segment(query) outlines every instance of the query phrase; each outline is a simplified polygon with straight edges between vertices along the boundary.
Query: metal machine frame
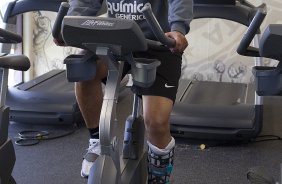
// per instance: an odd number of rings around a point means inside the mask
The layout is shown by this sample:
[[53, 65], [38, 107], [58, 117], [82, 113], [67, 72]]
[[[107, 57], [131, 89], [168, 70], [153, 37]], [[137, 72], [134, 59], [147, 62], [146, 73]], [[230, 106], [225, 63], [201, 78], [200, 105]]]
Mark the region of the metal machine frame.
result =
[[[207, 81], [203, 82], [186, 80], [181, 80], [180, 83], [176, 101], [172, 114], [170, 118], [172, 134], [177, 137], [182, 137], [196, 139], [223, 140], [235, 141], [248, 140], [256, 137], [260, 132], [262, 128], [263, 112], [263, 101], [262, 97], [257, 96], [253, 85], [238, 83], [216, 82], [211, 82]], [[242, 0], [238, 1], [233, 0], [225, 1], [218, 0], [218, 2], [203, 0], [194, 0], [194, 19], [207, 18], [217, 18], [230, 20], [246, 26], [250, 25], [256, 13], [257, 9], [266, 9], [265, 3], [258, 7], [255, 7], [246, 1]], [[260, 31], [258, 30], [255, 40], [255, 44], [259, 43]], [[261, 58], [255, 58], [257, 66], [261, 64]]]

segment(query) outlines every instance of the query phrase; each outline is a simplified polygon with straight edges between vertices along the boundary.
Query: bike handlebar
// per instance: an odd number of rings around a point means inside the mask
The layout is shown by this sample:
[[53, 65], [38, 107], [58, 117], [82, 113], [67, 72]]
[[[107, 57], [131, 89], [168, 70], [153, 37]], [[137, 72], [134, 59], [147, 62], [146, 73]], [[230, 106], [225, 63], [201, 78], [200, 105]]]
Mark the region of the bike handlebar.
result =
[[258, 31], [266, 15], [266, 12], [264, 8], [258, 8], [258, 9], [255, 16], [252, 21], [247, 31], [243, 37], [237, 49], [237, 53], [241, 55], [247, 56], [260, 57], [259, 51], [257, 48], [250, 46], [251, 43], [253, 39], [257, 33], [257, 29]]
[[63, 40], [61, 32], [61, 28], [64, 17], [66, 16], [68, 11], [70, 7], [69, 3], [65, 2], [62, 2], [58, 12], [58, 14], [54, 23], [53, 30], [52, 29], [52, 34], [53, 38], [60, 42], [63, 42]]
[[21, 36], [6, 30], [0, 28], [0, 43], [18, 43], [22, 42], [22, 38]]
[[148, 4], [146, 4], [141, 11], [144, 15], [148, 24], [158, 40], [163, 44], [170, 48], [175, 47], [176, 42], [175, 41], [174, 39], [167, 37], [164, 33], [164, 32], [161, 27], [152, 11], [151, 6]]
[[[158, 48], [164, 45], [170, 48], [174, 47], [175, 45], [175, 40], [166, 36], [164, 33], [157, 20], [153, 13], [150, 5], [146, 5], [142, 10], [143, 13], [146, 18], [147, 21], [152, 30], [159, 41], [149, 40], [147, 40], [148, 45], [152, 47], [153, 48]], [[70, 6], [67, 2], [62, 2], [58, 12], [58, 14], [54, 24], [52, 32], [53, 38], [57, 40], [59, 42], [64, 42], [61, 34], [61, 30], [62, 22], [64, 18], [64, 16], [66, 16]]]

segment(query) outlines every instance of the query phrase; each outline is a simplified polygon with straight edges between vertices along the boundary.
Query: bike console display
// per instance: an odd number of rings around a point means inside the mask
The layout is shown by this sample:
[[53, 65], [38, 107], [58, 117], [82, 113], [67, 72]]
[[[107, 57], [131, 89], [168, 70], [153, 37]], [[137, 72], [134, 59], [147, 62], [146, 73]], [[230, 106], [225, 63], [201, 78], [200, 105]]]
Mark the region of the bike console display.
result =
[[[63, 38], [66, 43], [71, 46], [82, 48], [84, 49], [86, 45], [90, 44], [109, 47], [111, 50], [117, 52], [113, 54], [121, 55], [121, 53], [129, 53], [135, 51], [143, 51], [147, 50], [147, 43], [145, 37], [143, 33], [139, 27], [134, 21], [130, 20], [109, 18], [95, 17], [85, 17], [65, 16], [62, 27]], [[79, 32], [80, 37], [74, 37], [78, 34]]]

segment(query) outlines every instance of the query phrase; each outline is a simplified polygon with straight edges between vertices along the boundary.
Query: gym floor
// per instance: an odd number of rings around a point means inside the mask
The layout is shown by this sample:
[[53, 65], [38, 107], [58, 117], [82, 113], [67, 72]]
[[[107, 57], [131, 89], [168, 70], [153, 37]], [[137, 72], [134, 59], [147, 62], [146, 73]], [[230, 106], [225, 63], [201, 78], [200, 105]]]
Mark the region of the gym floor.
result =
[[[200, 142], [194, 143], [181, 139], [177, 139], [175, 162], [175, 168], [173, 174], [174, 184], [247, 184], [246, 174], [249, 168], [256, 166], [262, 166], [266, 168], [269, 173], [273, 174], [276, 180], [280, 181], [280, 163], [282, 163], [282, 141], [278, 140], [266, 141], [235, 145], [223, 145], [211, 146], [204, 150], [199, 149]], [[88, 146], [88, 132], [85, 127], [81, 127], [71, 135], [62, 138], [46, 141], [42, 141], [38, 144], [33, 146], [19, 146], [15, 145], [16, 155], [17, 159], [13, 174], [18, 184], [82, 184], [88, 182], [80, 176], [80, 170], [82, 158]], [[273, 135], [282, 136], [282, 123], [280, 122], [282, 115], [282, 97], [265, 97], [264, 127], [261, 135]], [[125, 91], [120, 97], [120, 102], [118, 108], [118, 116], [121, 121], [125, 119], [130, 112], [131, 105], [127, 105], [133, 99], [128, 97], [128, 91]], [[22, 125], [18, 123], [11, 123], [9, 134], [14, 139], [19, 131], [30, 129], [48, 129], [51, 131], [60, 131], [61, 127], [43, 127]]]

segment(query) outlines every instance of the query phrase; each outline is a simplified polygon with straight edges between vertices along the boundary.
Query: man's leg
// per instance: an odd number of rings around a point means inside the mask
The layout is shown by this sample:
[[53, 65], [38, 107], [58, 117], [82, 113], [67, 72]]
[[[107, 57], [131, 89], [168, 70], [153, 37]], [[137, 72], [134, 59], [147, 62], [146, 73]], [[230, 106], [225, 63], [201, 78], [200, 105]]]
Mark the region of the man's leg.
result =
[[168, 98], [157, 96], [143, 96], [143, 112], [148, 139], [148, 144], [149, 148], [148, 155], [148, 184], [155, 184], [168, 183], [172, 169], [175, 141], [173, 137], [171, 137], [170, 131], [169, 118], [173, 105], [173, 101]]
[[77, 101], [81, 112], [85, 122], [90, 134], [89, 147], [82, 164], [81, 177], [88, 177], [90, 169], [96, 159], [100, 153], [99, 134], [99, 121], [103, 98], [102, 86], [101, 82], [107, 75], [107, 67], [105, 63], [99, 60], [97, 63], [97, 69], [96, 74], [94, 79], [88, 81], [84, 81], [75, 83], [75, 89]]

